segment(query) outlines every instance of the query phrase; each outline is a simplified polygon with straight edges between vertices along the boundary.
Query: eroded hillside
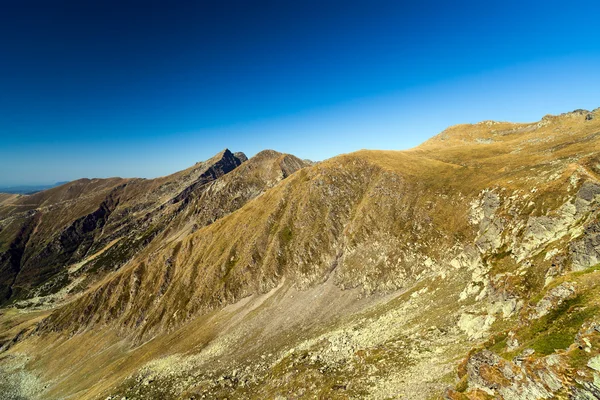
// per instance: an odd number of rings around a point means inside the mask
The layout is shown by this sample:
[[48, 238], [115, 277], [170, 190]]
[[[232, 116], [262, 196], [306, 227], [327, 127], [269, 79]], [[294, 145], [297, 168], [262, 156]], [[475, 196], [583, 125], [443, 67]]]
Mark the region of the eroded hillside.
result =
[[[84, 179], [29, 196], [13, 196], [0, 203], [0, 268], [2, 272], [0, 286], [2, 301], [27, 307], [35, 306], [42, 307], [63, 299], [65, 294], [82, 291], [103, 276], [114, 272], [131, 259], [169, 226], [175, 218], [184, 219], [180, 214], [193, 212], [200, 215], [195, 220], [195, 228], [203, 226], [236, 209], [281, 178], [274, 167], [268, 171], [275, 176], [264, 177], [248, 175], [236, 180], [236, 187], [229, 193], [197, 200], [212, 182], [237, 168], [246, 160], [245, 155], [226, 150], [211, 159], [169, 176], [152, 180], [136, 179]], [[287, 174], [305, 165], [299, 160], [294, 160], [288, 165], [283, 165], [281, 174]], [[270, 154], [270, 159], [277, 159], [281, 154]]]
[[[85, 265], [108, 265], [103, 276], [50, 310], [4, 308], [4, 384], [12, 393], [33, 398], [257, 398], [483, 398], [528, 399], [565, 397], [592, 398], [598, 394], [600, 343], [595, 271], [600, 263], [600, 229], [598, 211], [600, 196], [600, 111], [577, 111], [527, 124], [489, 122], [451, 127], [417, 148], [406, 151], [363, 151], [342, 155], [311, 166], [292, 156], [266, 151], [230, 170], [181, 179], [186, 183], [160, 196], [167, 181], [129, 191], [113, 208], [126, 210], [138, 203], [148, 230], [160, 220], [160, 228], [114, 269], [110, 261], [122, 254], [118, 232], [129, 229], [125, 211], [120, 219], [106, 225], [113, 234], [93, 242], [83, 256], [95, 255]], [[22, 215], [5, 208], [6, 219]], [[146, 234], [137, 227], [135, 237]]]

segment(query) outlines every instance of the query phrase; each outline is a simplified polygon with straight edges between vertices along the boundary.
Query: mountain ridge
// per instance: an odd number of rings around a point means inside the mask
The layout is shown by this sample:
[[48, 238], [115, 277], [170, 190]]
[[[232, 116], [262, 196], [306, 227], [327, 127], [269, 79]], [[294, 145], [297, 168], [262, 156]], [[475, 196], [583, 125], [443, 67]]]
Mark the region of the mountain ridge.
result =
[[[195, 191], [202, 190], [203, 186], [234, 169], [242, 163], [243, 153], [237, 153], [241, 158], [236, 157], [227, 148], [206, 161], [170, 175], [150, 180], [132, 178], [82, 179], [29, 196], [13, 197], [10, 202], [5, 199], [0, 210], [0, 217], [7, 217], [1, 222], [4, 228], [0, 235], [0, 243], [9, 248], [13, 240], [18, 240], [23, 232], [20, 227], [31, 225], [42, 242], [38, 246], [46, 246], [45, 254], [60, 253], [64, 255], [74, 254], [71, 263], [79, 261], [89, 252], [94, 253], [120, 237], [128, 236], [133, 226], [151, 228], [153, 219], [170, 218], [161, 214], [180, 211], [169, 209]], [[56, 275], [59, 282], [51, 285], [50, 291], [59, 290], [65, 283], [60, 271], [53, 266], [48, 277], [42, 275], [35, 285], [39, 285]], [[22, 268], [15, 266], [22, 261], [28, 263], [27, 248], [17, 246], [15, 251], [24, 253], [26, 257], [15, 259], [4, 259], [4, 265], [13, 265], [12, 269], [20, 272]], [[38, 218], [45, 213], [62, 215], [61, 218], [50, 217], [55, 222], [45, 228], [48, 220]], [[48, 235], [52, 235], [65, 229], [62, 237], [49, 242]], [[72, 245], [67, 245], [65, 241], [69, 235], [74, 236], [75, 240]], [[75, 246], [69, 253], [65, 253], [64, 246]], [[100, 241], [96, 244], [84, 244], [83, 240]], [[86, 234], [97, 238], [82, 239]], [[150, 230], [148, 239], [157, 233]], [[137, 248], [139, 244], [130, 243], [129, 245]], [[27, 236], [25, 244], [32, 243]], [[126, 252], [133, 254], [136, 250], [131, 249]], [[139, 242], [133, 238], [128, 242]], [[71, 229], [71, 233], [66, 233], [66, 229]], [[85, 224], [90, 226], [81, 230]], [[75, 224], [84, 224], [79, 228]], [[32, 277], [26, 280], [32, 283]], [[60, 264], [66, 261], [55, 261]], [[47, 255], [40, 256], [48, 259]]]
[[[266, 150], [206, 183], [199, 173], [183, 181], [201, 183], [174, 203], [167, 201], [145, 219], [144, 230], [159, 222], [162, 226], [121, 267], [107, 273], [67, 301], [26, 313], [12, 311], [2, 316], [12, 328], [3, 336], [5, 353], [18, 359], [25, 353], [33, 357], [18, 370], [33, 373], [50, 387], [34, 392], [50, 398], [125, 396], [129, 398], [271, 398], [282, 397], [365, 398], [391, 397], [464, 399], [495, 398], [547, 398], [572, 394], [581, 398], [595, 394], [593, 361], [600, 353], [594, 322], [598, 314], [595, 271], [600, 263], [598, 234], [600, 194], [600, 129], [598, 111], [578, 111], [525, 124], [483, 122], [452, 127], [417, 147], [403, 151], [361, 150], [311, 165], [295, 157]], [[88, 264], [103, 263], [114, 245]], [[139, 199], [138, 190], [121, 199]], [[173, 200], [183, 192], [170, 187]], [[578, 381], [573, 384], [572, 369], [578, 370]]]

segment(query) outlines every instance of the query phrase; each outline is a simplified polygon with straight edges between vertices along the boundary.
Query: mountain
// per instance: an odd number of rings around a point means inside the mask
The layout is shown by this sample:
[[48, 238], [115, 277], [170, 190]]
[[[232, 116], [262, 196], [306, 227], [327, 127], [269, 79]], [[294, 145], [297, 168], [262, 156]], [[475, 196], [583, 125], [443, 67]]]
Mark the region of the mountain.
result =
[[[5, 303], [34, 305], [41, 302], [52, 302], [64, 298], [65, 292], [79, 291], [104, 275], [117, 269], [148, 244], [180, 213], [189, 212], [188, 202], [208, 188], [208, 184], [238, 167], [247, 158], [242, 154], [235, 155], [226, 149], [206, 162], [198, 163], [184, 171], [165, 177], [152, 180], [138, 179], [83, 179], [28, 196], [17, 197], [0, 204], [0, 294]], [[243, 203], [244, 195], [237, 202], [206, 212], [199, 224], [208, 224], [218, 215], [230, 212]]]
[[226, 151], [183, 172], [155, 180], [82, 181], [29, 197], [0, 197], [0, 231], [5, 304], [2, 310], [0, 388], [15, 398], [190, 399], [340, 398], [481, 399], [596, 398], [600, 392], [600, 295], [598, 291], [600, 260], [600, 109], [547, 116], [535, 123], [484, 122], [451, 127], [416, 148], [404, 151], [358, 151], [313, 164], [288, 155], [266, 150], [249, 159]]

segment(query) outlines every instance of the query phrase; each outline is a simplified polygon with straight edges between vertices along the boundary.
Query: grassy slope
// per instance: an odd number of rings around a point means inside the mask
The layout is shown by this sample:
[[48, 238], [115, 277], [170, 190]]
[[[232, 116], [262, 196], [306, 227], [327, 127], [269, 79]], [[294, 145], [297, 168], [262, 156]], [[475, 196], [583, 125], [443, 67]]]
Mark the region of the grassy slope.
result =
[[[469, 223], [470, 204], [486, 188], [522, 193], [537, 189], [530, 206], [526, 200], [513, 219], [546, 213], [560, 205], [574, 170], [590, 179], [598, 179], [598, 117], [590, 122], [578, 115], [566, 115], [541, 124], [482, 124], [453, 127], [419, 147], [405, 152], [363, 151], [337, 157], [300, 171], [235, 212], [198, 231], [149, 246], [135, 261], [76, 301], [54, 313], [43, 325], [45, 330], [70, 331], [90, 329], [66, 341], [55, 334], [43, 333], [14, 347], [25, 352], [45, 348], [29, 366], [54, 382], [49, 394], [73, 393], [77, 381], [82, 390], [97, 381], [92, 390], [77, 393], [80, 397], [137, 387], [133, 381], [118, 389], [113, 386], [149, 360], [171, 354], [192, 354], [190, 370], [174, 368], [178, 381], [194, 380], [173, 391], [214, 391], [216, 396], [270, 396], [297, 392], [309, 381], [326, 397], [398, 394], [404, 389], [422, 399], [453, 380], [453, 366], [470, 345], [463, 333], [455, 328], [457, 314], [477, 304], [470, 300], [460, 305], [458, 297], [472, 271], [448, 268], [455, 246], [471, 244], [477, 234]], [[251, 372], [242, 377], [249, 383], [214, 386], [212, 369], [228, 374], [242, 364], [242, 360], [253, 360]], [[352, 294], [350, 299], [330, 314], [324, 304], [306, 306], [306, 294], [334, 283], [335, 296], [329, 297], [328, 306]], [[283, 284], [290, 296], [254, 308], [247, 314], [249, 303]], [[85, 371], [57, 366], [56, 361], [71, 353], [89, 365]], [[126, 339], [108, 348], [117, 331], [147, 343], [125, 354], [131, 343]], [[339, 348], [354, 350], [342, 357], [346, 367], [336, 364], [337, 351], [331, 351], [338, 336], [350, 335]], [[228, 367], [207, 367], [213, 346]], [[93, 351], [86, 350], [87, 343], [95, 343], [106, 361], [89, 361]], [[295, 314], [287, 310], [309, 308], [299, 328], [293, 321]], [[264, 324], [276, 314], [278, 322], [272, 336], [264, 334]], [[226, 340], [236, 326], [250, 341]], [[390, 297], [369, 297], [371, 304], [356, 298], [373, 292], [390, 293]], [[161, 384], [136, 389], [142, 392], [171, 387], [158, 377]], [[531, 280], [545, 273], [543, 262], [532, 273]], [[243, 303], [229, 312], [221, 307], [243, 299]], [[539, 283], [523, 287], [523, 291], [540, 291]], [[236, 323], [211, 326], [212, 318]], [[288, 351], [297, 344], [302, 348], [298, 356]], [[316, 354], [326, 354], [321, 361], [309, 357]], [[491, 261], [492, 267], [501, 269], [502, 262]], [[337, 380], [354, 383], [354, 388], [345, 386]], [[494, 325], [498, 331], [511, 320]], [[65, 352], [53, 349], [54, 342]]]

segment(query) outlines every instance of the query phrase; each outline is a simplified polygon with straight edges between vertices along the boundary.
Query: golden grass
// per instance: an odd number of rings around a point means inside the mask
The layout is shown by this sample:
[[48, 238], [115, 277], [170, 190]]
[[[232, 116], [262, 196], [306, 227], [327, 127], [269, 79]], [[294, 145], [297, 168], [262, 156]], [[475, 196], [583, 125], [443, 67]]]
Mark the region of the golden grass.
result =
[[[537, 189], [532, 209], [522, 210], [523, 215], [550, 212], [561, 202], [555, 194], [565, 192], [573, 170], [597, 179], [600, 147], [600, 117], [586, 122], [583, 117], [562, 116], [544, 124], [484, 124], [455, 126], [416, 148], [405, 151], [360, 151], [339, 156], [300, 170], [235, 211], [192, 233], [177, 234], [177, 227], [159, 236], [122, 269], [101, 281], [80, 298], [53, 313], [42, 325], [39, 338], [23, 344], [23, 350], [45, 349], [29, 368], [46, 372], [45, 379], [58, 379], [50, 397], [75, 393], [83, 398], [100, 394], [148, 361], [177, 352], [193, 352], [223, 333], [222, 329], [229, 317], [215, 315], [226, 306], [248, 297], [268, 293], [283, 282], [304, 289], [317, 286], [331, 278], [341, 287], [363, 289], [365, 293], [396, 290], [415, 284], [416, 276], [425, 272], [423, 261], [426, 257], [437, 260], [444, 259], [455, 244], [472, 243], [475, 234], [468, 220], [470, 203], [485, 189], [525, 194]], [[452, 284], [443, 288], [438, 295], [449, 306], [429, 313], [426, 320], [432, 324], [449, 324], [459, 305], [455, 300], [465, 276], [457, 274]], [[142, 183], [133, 185], [128, 198], [133, 199], [149, 187]], [[130, 351], [121, 335], [145, 345]], [[266, 178], [247, 164], [249, 180]], [[514, 265], [496, 260], [498, 269], [513, 270]], [[64, 361], [76, 367], [68, 373], [57, 364]], [[407, 261], [408, 256], [417, 254], [422, 258], [417, 261]], [[67, 339], [67, 332], [77, 334]]]

